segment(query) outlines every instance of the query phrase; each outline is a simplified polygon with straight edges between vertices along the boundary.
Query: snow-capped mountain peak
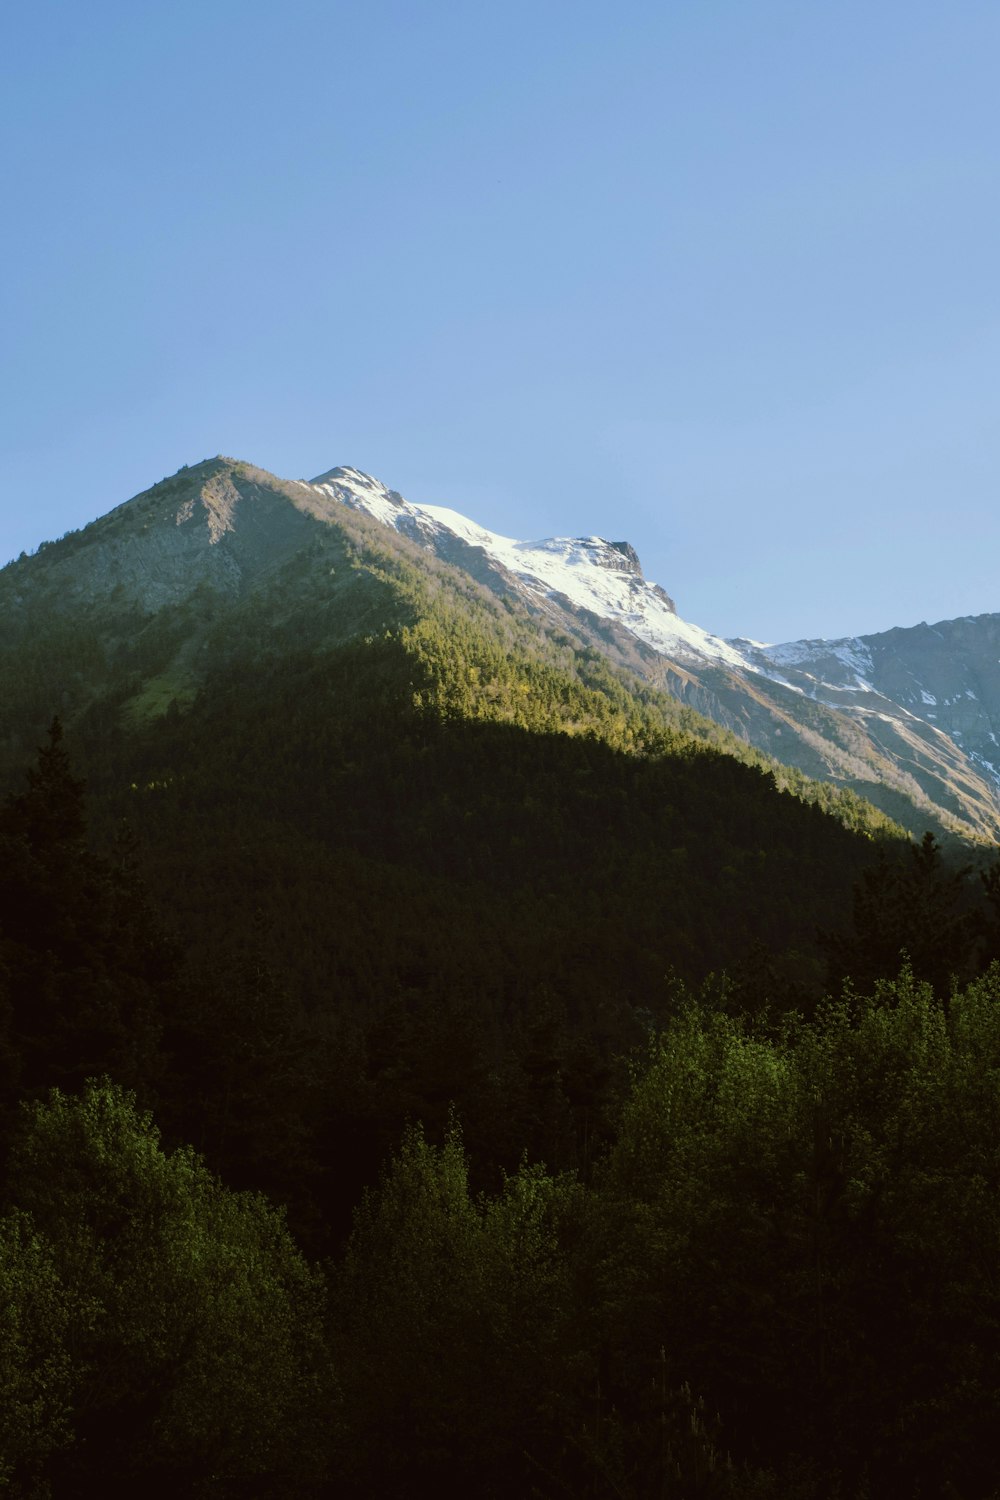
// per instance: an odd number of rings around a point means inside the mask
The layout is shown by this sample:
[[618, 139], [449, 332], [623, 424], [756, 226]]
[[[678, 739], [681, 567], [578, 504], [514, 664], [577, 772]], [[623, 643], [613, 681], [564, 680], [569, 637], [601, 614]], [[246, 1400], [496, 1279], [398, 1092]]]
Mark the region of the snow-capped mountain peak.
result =
[[415, 511], [415, 507], [410, 506], [398, 493], [389, 489], [379, 480], [350, 466], [336, 466], [310, 481], [310, 486], [356, 508], [364, 509], [386, 524], [393, 525], [399, 513]]
[[374, 518], [454, 561], [454, 540], [480, 552], [493, 565], [511, 577], [528, 596], [558, 596], [600, 618], [615, 621], [653, 649], [671, 657], [715, 661], [741, 670], [761, 671], [737, 647], [680, 618], [672, 600], [658, 584], [645, 580], [637, 553], [628, 542], [607, 540], [599, 536], [549, 538], [537, 541], [518, 540], [494, 533], [446, 506], [413, 504], [369, 475], [350, 467], [337, 467], [310, 482], [320, 492], [371, 514]]
[[[924, 675], [940, 653], [943, 627], [869, 637], [795, 641], [772, 645], [744, 638], [725, 640], [681, 618], [662, 587], [645, 579], [636, 551], [629, 544], [594, 536], [518, 540], [495, 533], [445, 506], [413, 504], [362, 471], [346, 467], [329, 470], [311, 483], [318, 492], [364, 512], [472, 574], [497, 592], [513, 592], [548, 612], [583, 611], [600, 622], [610, 622], [681, 670], [681, 675], [706, 683], [701, 670], [723, 667], [744, 685], [736, 694], [750, 692], [732, 726], [742, 728], [745, 714], [771, 713], [762, 705], [773, 700], [778, 719], [763, 732], [765, 749], [785, 745], [774, 736], [801, 736], [807, 769], [817, 742], [812, 716], [799, 728], [794, 698], [845, 713], [876, 744], [875, 755], [884, 756], [885, 735], [901, 737], [906, 765], [916, 774], [928, 756], [935, 762], [955, 753], [945, 747], [948, 740], [996, 786], [1000, 786], [996, 733], [981, 704], [983, 667], [954, 679], [951, 668], [935, 668], [932, 683]], [[840, 777], [857, 772], [856, 757], [841, 746], [830, 761]], [[900, 650], [915, 653], [913, 669], [902, 664]], [[1000, 629], [996, 647], [989, 673], [1000, 663]], [[711, 692], [725, 691], [713, 671]], [[952, 622], [948, 630], [961, 633], [964, 622]], [[965, 628], [974, 633], [981, 625], [975, 620]], [[921, 637], [912, 648], [908, 637]]]
[[[680, 618], [665, 591], [645, 578], [636, 551], [626, 542], [591, 535], [522, 540], [500, 535], [446, 506], [415, 504], [356, 467], [333, 468], [312, 481], [286, 481], [243, 461], [219, 456], [183, 469], [95, 521], [81, 533], [4, 569], [0, 597], [10, 623], [26, 626], [25, 600], [40, 597], [56, 613], [118, 597], [148, 615], [198, 596], [218, 600], [220, 609], [265, 587], [281, 592], [287, 563], [300, 579], [299, 556], [317, 559], [317, 589], [327, 588], [325, 529], [335, 552], [346, 548], [363, 575], [374, 533], [385, 533], [370, 562], [378, 572], [383, 554], [401, 553], [420, 575], [423, 565], [414, 548], [436, 557], [433, 575], [459, 611], [468, 597], [467, 583], [449, 595], [461, 573], [506, 604], [518, 599], [541, 628], [538, 637], [583, 671], [598, 657], [715, 720], [767, 754], [806, 773], [863, 791], [920, 833], [929, 815], [966, 836], [998, 837], [1000, 814], [1000, 613], [830, 640], [797, 640], [774, 646], [746, 638], [724, 640]], [[482, 618], [504, 621], [505, 612], [483, 598]], [[526, 641], [533, 637], [529, 621], [515, 609]]]

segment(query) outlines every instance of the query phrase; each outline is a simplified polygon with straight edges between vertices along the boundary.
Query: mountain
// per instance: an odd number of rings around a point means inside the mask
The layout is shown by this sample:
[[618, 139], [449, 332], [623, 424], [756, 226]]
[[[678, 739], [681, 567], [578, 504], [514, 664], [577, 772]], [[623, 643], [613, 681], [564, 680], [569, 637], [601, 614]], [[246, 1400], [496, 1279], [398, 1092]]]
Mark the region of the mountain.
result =
[[[374, 521], [385, 545], [387, 532], [464, 574], [497, 598], [516, 601], [556, 644], [591, 651], [709, 719], [781, 764], [867, 799], [916, 835], [927, 827], [968, 839], [991, 841], [1000, 833], [1000, 616], [984, 616], [838, 641], [802, 641], [773, 646], [744, 639], [725, 640], [681, 618], [665, 589], [646, 579], [632, 545], [596, 537], [517, 541], [498, 536], [446, 507], [416, 505], [356, 468], [333, 468], [309, 482], [281, 480], [249, 465], [220, 458], [186, 469], [91, 524], [0, 572], [0, 603], [8, 660], [17, 663], [9, 751], [14, 758], [27, 747], [15, 726], [57, 708], [73, 710], [102, 689], [102, 666], [79, 658], [85, 644], [68, 624], [75, 609], [101, 616], [122, 663], [136, 654], [136, 619], [156, 616], [158, 629], [141, 628], [147, 656], [169, 613], [208, 595], [235, 602], [264, 587], [349, 515]], [[201, 679], [196, 630], [165, 652], [158, 672], [136, 661], [142, 681], [122, 711], [141, 714], [189, 701]], [[345, 597], [342, 579], [326, 573], [316, 607], [330, 621]], [[349, 614], [336, 628], [350, 636], [361, 620]], [[51, 703], [51, 681], [60, 682], [57, 704]]]
[[[849, 786], [811, 780], [754, 748], [738, 711], [728, 714], [739, 735], [690, 706], [719, 699], [697, 676], [713, 669], [738, 686], [737, 668], [665, 656], [604, 610], [633, 599], [632, 613], [700, 642], [709, 638], [680, 622], [667, 595], [644, 579], [632, 548], [591, 539], [523, 548], [505, 564], [482, 546], [471, 523], [420, 510], [351, 470], [310, 483], [283, 481], [249, 465], [218, 458], [181, 471], [85, 528], [0, 571], [0, 688], [5, 706], [0, 775], [15, 788], [54, 712], [62, 717], [75, 764], [88, 780], [91, 827], [104, 848], [123, 819], [134, 829], [153, 889], [190, 948], [215, 961], [257, 942], [294, 992], [315, 997], [333, 975], [348, 1010], [380, 1009], [388, 996], [441, 988], [478, 996], [486, 1009], [524, 1006], [527, 993], [572, 994], [580, 1012], [622, 1014], [660, 994], [668, 969], [694, 977], [738, 963], [758, 945], [788, 954], [794, 982], [823, 970], [815, 932], [847, 919], [851, 888], [882, 840], [902, 831]], [[544, 566], [559, 575], [559, 593], [537, 574]]]
[[[841, 778], [815, 782], [754, 747], [767, 736], [822, 764], [883, 714], [931, 747], [991, 733], [984, 622], [797, 648], [722, 641], [684, 622], [627, 543], [594, 537], [513, 543], [441, 508], [415, 507], [353, 469], [295, 483], [219, 458], [182, 471], [97, 521], [0, 571], [0, 771], [13, 793], [0, 802], [0, 1273], [10, 1333], [0, 1365], [0, 1462], [10, 1493], [204, 1495], [657, 1494], [757, 1496], [992, 1494], [996, 1398], [993, 1198], [982, 1190], [996, 1098], [1000, 864], [981, 882], [950, 866], [930, 834], [916, 845]], [[921, 818], [921, 805], [859, 753], [853, 777]]]
[[1000, 831], [1000, 615], [990, 615], [839, 641], [799, 641], [773, 647], [745, 639], [725, 640], [679, 618], [673, 601], [659, 585], [646, 581], [633, 546], [592, 537], [525, 542], [502, 538], [445, 507], [414, 505], [357, 469], [334, 468], [311, 482], [318, 493], [364, 512], [473, 575], [497, 593], [518, 595], [531, 609], [786, 764], [856, 790], [915, 832], [929, 822], [964, 836], [992, 840]]

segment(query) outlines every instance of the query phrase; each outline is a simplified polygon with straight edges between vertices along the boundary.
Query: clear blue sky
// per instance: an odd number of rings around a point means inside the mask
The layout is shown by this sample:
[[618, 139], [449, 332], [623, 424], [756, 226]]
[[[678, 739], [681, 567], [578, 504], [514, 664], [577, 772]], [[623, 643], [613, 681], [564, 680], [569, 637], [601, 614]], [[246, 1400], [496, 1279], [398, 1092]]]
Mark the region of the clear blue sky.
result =
[[592, 532], [630, 540], [686, 617], [716, 632], [770, 639], [843, 634], [1000, 609], [1000, 7], [995, 0], [845, 0], [826, 6], [795, 0], [510, 0], [490, 5], [464, 0], [157, 0], [35, 0], [6, 7], [0, 29], [4, 234], [0, 243], [0, 560], [82, 524], [184, 464], [223, 451], [295, 478], [344, 462], [369, 470], [416, 501], [450, 504], [497, 531], [525, 537]]

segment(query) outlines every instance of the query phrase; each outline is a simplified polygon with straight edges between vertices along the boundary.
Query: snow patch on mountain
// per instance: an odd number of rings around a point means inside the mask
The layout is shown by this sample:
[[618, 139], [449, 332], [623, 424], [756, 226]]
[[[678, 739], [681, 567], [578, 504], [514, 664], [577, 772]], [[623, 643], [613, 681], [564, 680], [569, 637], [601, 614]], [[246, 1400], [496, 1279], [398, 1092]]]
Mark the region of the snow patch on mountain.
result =
[[614, 543], [597, 536], [521, 541], [494, 533], [449, 508], [410, 503], [369, 476], [351, 468], [337, 468], [311, 481], [315, 489], [370, 513], [376, 519], [413, 538], [433, 544], [435, 532], [445, 532], [483, 553], [516, 579], [528, 593], [543, 597], [557, 595], [601, 618], [615, 621], [663, 655], [711, 660], [738, 669], [760, 672], [737, 647], [680, 618], [662, 588], [645, 580], [633, 549], [626, 543]]
[[[874, 664], [869, 648], [859, 638], [844, 638], [837, 640], [804, 640], [761, 648], [761, 654], [777, 666], [803, 668], [807, 663], [818, 668], [837, 663], [853, 681], [849, 685], [861, 691], [873, 691], [871, 680], [874, 673]], [[831, 686], [843, 686], [843, 683], [830, 683]]]

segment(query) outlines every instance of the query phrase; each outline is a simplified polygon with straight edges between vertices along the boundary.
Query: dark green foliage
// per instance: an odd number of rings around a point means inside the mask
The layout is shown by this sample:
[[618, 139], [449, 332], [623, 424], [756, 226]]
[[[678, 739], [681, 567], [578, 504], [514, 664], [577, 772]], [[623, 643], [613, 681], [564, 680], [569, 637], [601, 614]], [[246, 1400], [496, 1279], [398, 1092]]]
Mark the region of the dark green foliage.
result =
[[861, 988], [869, 988], [879, 979], [892, 978], [905, 961], [917, 977], [929, 981], [939, 995], [946, 996], [953, 982], [970, 977], [979, 959], [977, 939], [981, 920], [973, 905], [967, 878], [970, 868], [948, 868], [934, 836], [928, 831], [921, 843], [899, 852], [880, 845], [875, 865], [863, 872], [855, 888], [852, 931], [828, 940], [830, 979], [836, 985], [849, 975]]
[[995, 860], [979, 874], [985, 898], [985, 910], [981, 919], [982, 961], [986, 964], [1000, 960], [1000, 860]]
[[542, 1495], [819, 1498], [889, 1494], [986, 1500], [996, 1492], [992, 1434], [1000, 1388], [1000, 1311], [993, 1272], [999, 1231], [996, 1141], [1000, 1125], [1000, 969], [942, 1002], [907, 974], [870, 997], [827, 1002], [814, 1019], [767, 1032], [692, 1005], [651, 1043], [625, 1102], [618, 1139], [590, 1185], [525, 1164], [487, 1196], [476, 1196], [455, 1125], [438, 1148], [414, 1127], [363, 1202], [344, 1254], [334, 1266], [325, 1335], [320, 1286], [263, 1200], [226, 1191], [188, 1149], [165, 1154], [150, 1122], [113, 1086], [90, 1087], [75, 1101], [57, 1093], [28, 1113], [13, 1156], [7, 1216], [0, 1222], [0, 1291], [3, 1478], [13, 1494], [129, 1493], [138, 1483], [151, 1494]]
[[259, 952], [250, 949], [230, 963], [211, 966], [185, 987], [165, 1020], [162, 1041], [164, 1064], [160, 1081], [158, 1119], [175, 1139], [190, 1139], [233, 1187], [258, 1189], [302, 1207], [314, 1191], [318, 1168], [314, 1136], [323, 1110], [332, 1068], [331, 1048], [272, 974]]
[[[158, 615], [139, 640], [180, 641], [204, 604], [201, 694], [185, 708], [152, 720], [91, 707], [77, 725], [93, 820], [106, 847], [124, 817], [134, 827], [145, 875], [197, 972], [183, 976], [154, 942], [147, 954], [167, 967], [137, 984], [121, 944], [131, 925], [115, 917], [108, 960], [124, 1003], [147, 1010], [124, 1029], [134, 1049], [146, 1035], [144, 1060], [118, 1057], [112, 1039], [65, 1048], [64, 1072], [53, 1071], [52, 1040], [79, 1012], [59, 974], [34, 1084], [71, 1083], [104, 1069], [143, 1092], [172, 1140], [193, 1142], [231, 1183], [273, 1193], [318, 1254], [335, 1248], [359, 1197], [408, 1119], [423, 1119], [439, 1139], [451, 1102], [461, 1110], [477, 1186], [515, 1168], [522, 1153], [586, 1171], [609, 1133], [616, 1062], [670, 1006], [667, 972], [696, 980], [755, 951], [796, 950], [782, 965], [784, 1005], [812, 1004], [822, 976], [814, 929], [846, 917], [850, 886], [875, 849], [802, 799], [779, 793], [769, 770], [695, 737], [706, 721], [626, 682], [590, 652], [545, 656], [531, 625], [475, 593], [457, 607], [453, 579], [422, 574], [372, 548], [353, 558], [335, 536], [315, 545], [345, 581], [317, 602], [309, 557], [291, 561], [267, 598], [214, 610], [200, 597]], [[298, 569], [303, 600], [288, 614], [289, 570]], [[69, 890], [83, 890], [76, 865]]]
[[339, 1365], [353, 1373], [343, 1404], [352, 1458], [345, 1476], [351, 1494], [418, 1497], [429, 1493], [495, 1496], [534, 1492], [561, 1447], [557, 1434], [573, 1419], [573, 1393], [592, 1362], [573, 1325], [575, 1249], [583, 1221], [583, 1195], [578, 1183], [523, 1164], [492, 1198], [477, 1201], [470, 1195], [467, 1162], [454, 1127], [437, 1150], [416, 1130], [409, 1130], [376, 1191], [367, 1193], [334, 1283], [334, 1340]]
[[814, 1022], [773, 1038], [755, 1036], [737, 1022], [692, 1010], [657, 1041], [628, 1106], [597, 1196], [605, 1227], [603, 1314], [618, 1397], [628, 1409], [636, 1398], [633, 1371], [651, 1368], [662, 1344], [673, 1378], [688, 1378], [722, 1414], [726, 1439], [743, 1459], [772, 1468], [812, 1470], [853, 1490], [868, 1474], [874, 1494], [992, 1496], [996, 1480], [991, 1433], [1000, 1387], [1000, 1324], [993, 1266], [997, 1231], [995, 1192], [998, 973], [993, 972], [945, 1006], [907, 974], [869, 998], [829, 1003]]
[[158, 1071], [159, 1011], [176, 978], [177, 959], [152, 917], [131, 865], [127, 840], [119, 840], [110, 860], [93, 855], [84, 841], [83, 783], [71, 772], [57, 720], [23, 791], [0, 809], [0, 1014], [3, 1020], [2, 1063], [6, 1077], [6, 1131], [13, 1089], [33, 1094], [53, 1084], [75, 1084], [93, 1072], [108, 1069], [124, 1081], [149, 1093]]
[[[35, 1370], [13, 1382], [15, 1424], [8, 1459], [26, 1474], [43, 1459], [55, 1494], [129, 1494], [139, 1484], [147, 1494], [295, 1494], [321, 1472], [334, 1418], [334, 1394], [322, 1337], [322, 1290], [318, 1279], [300, 1259], [280, 1218], [261, 1198], [226, 1191], [189, 1149], [164, 1154], [155, 1129], [120, 1089], [90, 1085], [78, 1100], [58, 1093], [29, 1111], [12, 1160], [11, 1194], [19, 1216], [9, 1216], [2, 1271], [21, 1299], [54, 1309], [33, 1349]], [[43, 1392], [42, 1418], [15, 1420], [30, 1377]], [[15, 1303], [9, 1315], [31, 1337]]]
[[53, 1455], [61, 1453], [72, 1439], [72, 1362], [67, 1338], [71, 1320], [84, 1312], [59, 1278], [50, 1246], [36, 1232], [29, 1216], [13, 1210], [0, 1217], [0, 1490], [17, 1495], [42, 1496], [48, 1491], [43, 1477]]
[[[810, 808], [777, 793], [769, 773], [650, 725], [615, 729], [612, 708], [602, 698], [603, 728], [596, 708], [562, 684], [569, 725], [594, 722], [575, 734], [550, 715], [554, 684], [536, 695], [543, 731], [480, 714], [484, 699], [452, 718], [441, 706], [413, 708], [421, 668], [398, 639], [383, 639], [312, 657], [230, 666], [190, 713], [158, 727], [147, 743], [131, 741], [118, 776], [135, 784], [135, 792], [109, 804], [139, 826], [161, 871], [153, 876], [194, 942], [210, 948], [242, 937], [249, 913], [266, 903], [282, 934], [292, 925], [310, 934], [281, 964], [294, 964], [301, 993], [316, 994], [322, 977], [359, 964], [366, 930], [351, 922], [349, 954], [337, 952], [343, 902], [380, 911], [378, 949], [363, 965], [383, 970], [396, 926], [407, 949], [441, 943], [441, 920], [425, 908], [451, 906], [454, 923], [481, 929], [466, 945], [470, 954], [495, 942], [487, 927], [512, 931], [523, 950], [542, 915], [549, 961], [568, 966], [559, 989], [651, 989], [669, 965], [693, 977], [737, 958], [756, 943], [811, 945], [815, 928], [845, 896], [871, 849]], [[509, 711], [530, 717], [531, 691]], [[618, 734], [633, 741], [616, 751], [606, 741]], [[639, 733], [650, 739], [649, 749], [634, 750]], [[529, 969], [529, 954], [521, 951], [515, 967]], [[430, 965], [451, 964], [436, 952]], [[552, 929], [564, 934], [552, 950]]]

